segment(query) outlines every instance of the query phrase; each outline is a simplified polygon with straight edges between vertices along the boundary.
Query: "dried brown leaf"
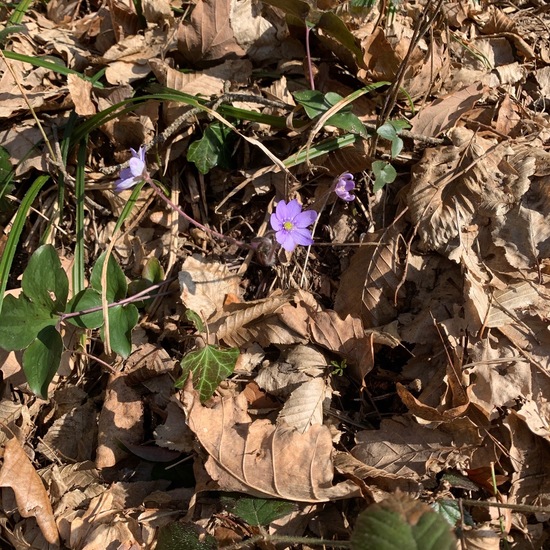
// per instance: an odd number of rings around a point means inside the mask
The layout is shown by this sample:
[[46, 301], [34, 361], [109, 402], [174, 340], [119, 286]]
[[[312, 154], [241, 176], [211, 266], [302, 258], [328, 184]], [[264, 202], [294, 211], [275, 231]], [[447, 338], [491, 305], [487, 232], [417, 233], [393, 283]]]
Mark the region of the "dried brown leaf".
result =
[[239, 286], [240, 280], [239, 276], [232, 274], [227, 267], [219, 262], [207, 259], [198, 255], [193, 255], [186, 259], [178, 276], [182, 294], [181, 298], [184, 305], [196, 313], [205, 321], [222, 311], [227, 294], [239, 295]]
[[16, 438], [12, 438], [5, 444], [3, 465], [0, 471], [0, 487], [10, 487], [15, 495], [19, 514], [25, 518], [34, 516], [46, 541], [52, 544], [59, 544], [59, 536], [48, 494], [43, 483], [31, 463], [28, 457]]
[[229, 57], [242, 56], [246, 53], [237, 42], [230, 21], [232, 4], [231, 0], [198, 0], [194, 6], [189, 22], [182, 22], [178, 28], [177, 36], [178, 50], [187, 61], [196, 65], [204, 64], [205, 62], [224, 59]]
[[296, 429], [300, 433], [304, 433], [313, 425], [321, 425], [323, 422], [323, 405], [326, 399], [330, 405], [330, 389], [327, 385], [325, 379], [321, 377], [316, 377], [305, 382], [292, 392], [284, 405], [277, 418], [277, 426], [284, 425], [292, 429]]
[[396, 417], [390, 420], [383, 420], [379, 430], [360, 431], [356, 435], [356, 445], [351, 452], [353, 456], [367, 465], [391, 474], [413, 481], [423, 481], [430, 473], [430, 469], [434, 474], [441, 470], [447, 462], [453, 458], [458, 459], [461, 453], [454, 444], [453, 437], [439, 429], [423, 426], [413, 421], [411, 417]]
[[205, 468], [223, 491], [238, 491], [261, 497], [274, 497], [303, 502], [320, 502], [357, 496], [360, 492], [353, 483], [346, 481], [333, 486], [332, 438], [329, 427], [322, 425], [314, 425], [304, 434], [290, 428], [281, 426], [276, 427], [268, 420], [252, 420], [247, 412], [246, 397], [242, 394], [236, 397], [218, 400], [211, 409], [200, 404], [197, 393], [192, 389], [192, 383], [188, 380], [185, 390], [184, 404], [188, 415], [188, 423], [209, 456]]
[[395, 294], [401, 279], [402, 267], [399, 256], [400, 230], [397, 224], [387, 229], [370, 234], [352, 258], [350, 265], [342, 274], [339, 288], [336, 295], [334, 309], [341, 316], [349, 316], [362, 318], [365, 329], [380, 326], [390, 322], [395, 319], [397, 311], [395, 305]]
[[115, 465], [118, 461], [126, 455], [125, 451], [120, 448], [120, 442], [125, 442], [138, 444], [142, 442], [143, 432], [143, 405], [140, 394], [126, 384], [126, 376], [123, 372], [110, 375], [107, 387], [103, 407], [100, 413], [98, 425], [98, 446], [96, 460], [97, 468], [103, 468]]
[[484, 87], [481, 83], [477, 82], [458, 91], [456, 91], [444, 97], [437, 99], [422, 109], [411, 121], [411, 131], [417, 134], [428, 136], [435, 136], [455, 126], [459, 119], [467, 114], [474, 106], [484, 95]]

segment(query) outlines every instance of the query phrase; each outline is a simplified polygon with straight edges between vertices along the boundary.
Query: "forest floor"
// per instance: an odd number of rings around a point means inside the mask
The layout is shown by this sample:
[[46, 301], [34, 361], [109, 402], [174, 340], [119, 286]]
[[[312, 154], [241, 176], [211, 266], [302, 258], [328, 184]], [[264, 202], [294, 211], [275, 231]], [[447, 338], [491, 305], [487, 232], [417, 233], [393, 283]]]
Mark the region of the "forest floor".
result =
[[0, 5], [0, 281], [1, 443], [0, 544], [1, 548], [93, 550], [310, 547], [474, 549], [550, 549], [550, 7], [543, 1], [412, 0], [400, 2], [268, 0], [54, 0]]

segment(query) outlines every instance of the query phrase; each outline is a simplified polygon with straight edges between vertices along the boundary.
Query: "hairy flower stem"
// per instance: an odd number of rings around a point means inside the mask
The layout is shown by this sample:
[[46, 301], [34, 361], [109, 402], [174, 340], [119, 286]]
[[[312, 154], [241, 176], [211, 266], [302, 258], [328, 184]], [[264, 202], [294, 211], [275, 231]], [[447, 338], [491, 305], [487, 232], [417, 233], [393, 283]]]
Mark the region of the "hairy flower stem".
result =
[[152, 187], [156, 194], [180, 215], [191, 224], [213, 237], [224, 240], [230, 244], [237, 246], [244, 249], [252, 250], [256, 250], [257, 245], [246, 243], [244, 242], [218, 232], [205, 226], [187, 214], [169, 198], [165, 195], [158, 185], [149, 176], [146, 180], [148, 184]]

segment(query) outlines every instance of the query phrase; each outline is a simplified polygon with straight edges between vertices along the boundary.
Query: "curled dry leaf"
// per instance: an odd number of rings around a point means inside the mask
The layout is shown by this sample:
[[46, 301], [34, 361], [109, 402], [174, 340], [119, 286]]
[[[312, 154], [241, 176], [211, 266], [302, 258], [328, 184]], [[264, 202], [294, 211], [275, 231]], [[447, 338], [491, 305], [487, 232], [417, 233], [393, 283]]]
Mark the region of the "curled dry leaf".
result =
[[4, 460], [0, 474], [0, 487], [10, 487], [14, 492], [20, 515], [25, 518], [34, 516], [46, 541], [52, 544], [59, 544], [59, 537], [57, 527], [54, 519], [52, 507], [45, 487], [26, 454], [16, 438], [12, 438], [5, 444]]
[[184, 394], [184, 404], [188, 417], [188, 424], [209, 456], [204, 466], [221, 490], [245, 492], [254, 496], [282, 498], [302, 502], [320, 502], [353, 497], [359, 494], [358, 487], [348, 481], [332, 485], [334, 470], [332, 460], [332, 440], [330, 429], [323, 425], [314, 425], [304, 434], [284, 426], [275, 426], [266, 419], [252, 421], [247, 412], [246, 397], [242, 394], [236, 397], [218, 400], [211, 409], [201, 405], [197, 392], [193, 390], [192, 381], [188, 378]]

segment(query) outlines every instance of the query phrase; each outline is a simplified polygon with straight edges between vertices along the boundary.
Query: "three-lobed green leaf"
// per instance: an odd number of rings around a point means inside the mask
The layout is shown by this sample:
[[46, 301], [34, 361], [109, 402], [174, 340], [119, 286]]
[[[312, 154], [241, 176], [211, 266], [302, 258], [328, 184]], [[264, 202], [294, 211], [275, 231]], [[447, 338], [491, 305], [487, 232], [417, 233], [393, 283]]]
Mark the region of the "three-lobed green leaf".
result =
[[199, 394], [201, 402], [208, 400], [221, 382], [233, 373], [239, 353], [239, 348], [221, 349], [213, 345], [207, 345], [203, 348], [189, 353], [184, 356], [181, 362], [182, 371], [182, 376], [176, 381], [175, 386], [179, 388], [183, 387], [190, 373], [193, 372], [193, 385]]
[[231, 150], [231, 130], [224, 125], [218, 122], [214, 122], [207, 127], [201, 139], [197, 140], [190, 144], [187, 154], [187, 160], [194, 163], [199, 171], [203, 174], [207, 173], [213, 168], [217, 166], [224, 168], [228, 168], [230, 164]]
[[374, 161], [372, 164], [372, 169], [375, 177], [375, 181], [373, 186], [373, 190], [375, 193], [382, 189], [386, 184], [391, 183], [396, 179], [397, 173], [394, 167], [390, 163], [383, 161]]

